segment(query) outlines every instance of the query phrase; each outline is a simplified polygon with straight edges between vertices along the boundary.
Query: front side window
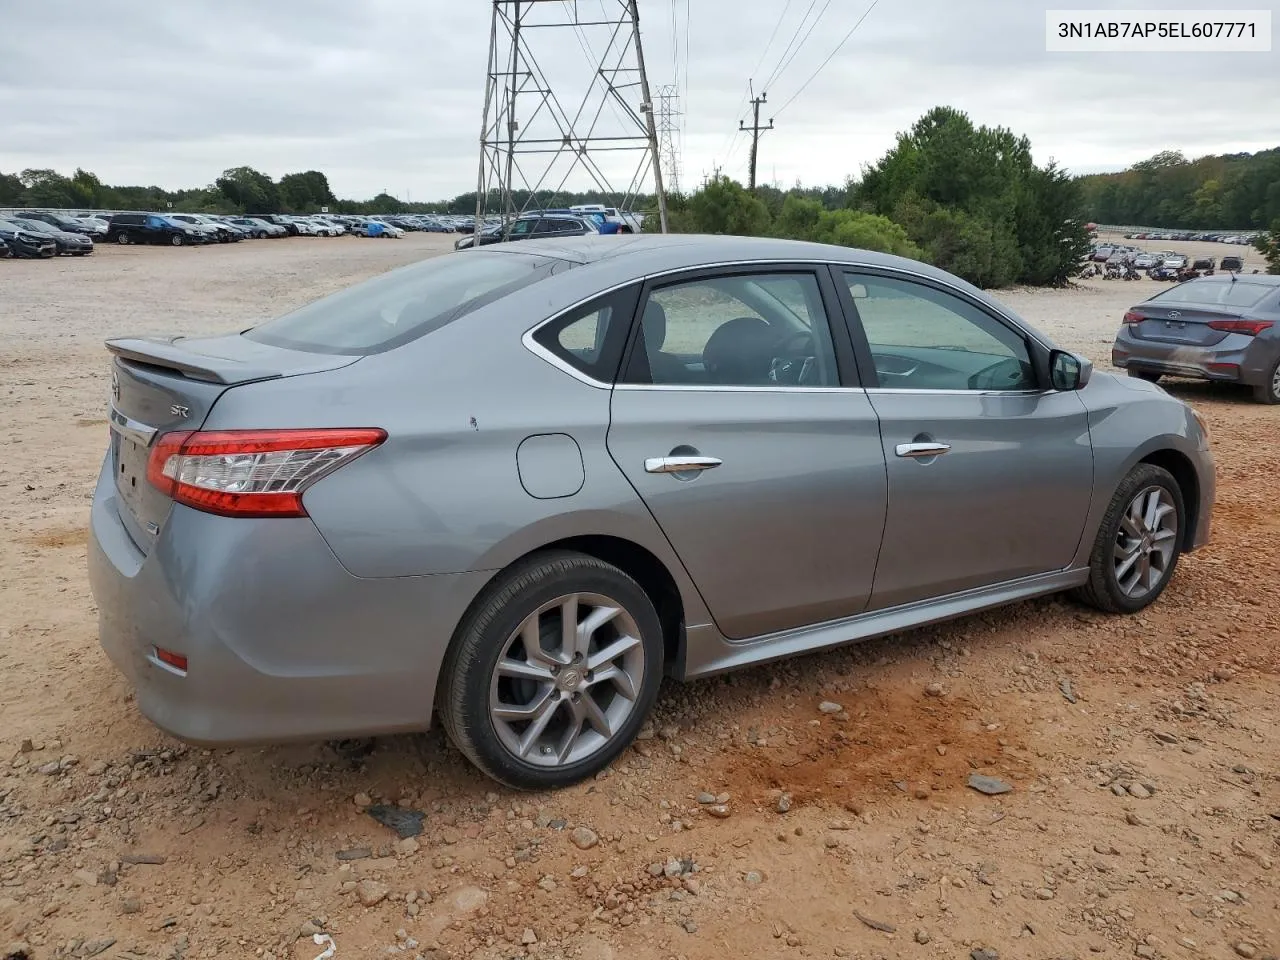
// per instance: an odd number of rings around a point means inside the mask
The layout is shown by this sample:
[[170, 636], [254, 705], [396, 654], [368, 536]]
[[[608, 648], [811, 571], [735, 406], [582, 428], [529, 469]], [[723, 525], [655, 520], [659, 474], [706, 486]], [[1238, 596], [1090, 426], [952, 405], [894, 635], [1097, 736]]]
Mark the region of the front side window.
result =
[[809, 272], [779, 272], [735, 274], [692, 280], [653, 289], [642, 311], [640, 329], [625, 378], [626, 382], [669, 386], [832, 387], [839, 384], [830, 330], [816, 276]]
[[844, 274], [872, 356], [880, 387], [916, 390], [1031, 390], [1037, 387], [1029, 346], [1024, 336], [964, 299], [925, 284], [879, 276], [848, 273]]

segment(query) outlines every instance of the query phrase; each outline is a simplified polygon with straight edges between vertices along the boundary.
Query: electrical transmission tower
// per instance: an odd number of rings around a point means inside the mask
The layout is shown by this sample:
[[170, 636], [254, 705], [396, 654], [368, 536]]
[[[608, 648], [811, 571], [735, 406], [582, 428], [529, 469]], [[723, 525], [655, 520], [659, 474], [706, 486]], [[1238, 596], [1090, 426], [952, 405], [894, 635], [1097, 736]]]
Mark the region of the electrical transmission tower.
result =
[[[636, 0], [603, 0], [580, 12], [577, 0], [492, 0], [492, 20], [477, 190], [477, 222], [487, 214], [500, 214], [507, 224], [527, 208], [536, 207], [575, 184], [597, 192], [621, 210], [629, 208], [652, 174], [662, 231], [667, 232], [667, 210], [653, 104], [645, 71]], [[566, 50], [572, 51], [571, 33], [591, 69], [570, 78]], [[554, 69], [554, 86], [538, 60], [539, 49]]]
[[663, 167], [664, 184], [674, 193], [679, 194], [679, 154], [677, 141], [680, 115], [678, 88], [673, 84], [667, 84], [658, 89], [658, 98], [657, 129], [659, 141], [659, 150]]

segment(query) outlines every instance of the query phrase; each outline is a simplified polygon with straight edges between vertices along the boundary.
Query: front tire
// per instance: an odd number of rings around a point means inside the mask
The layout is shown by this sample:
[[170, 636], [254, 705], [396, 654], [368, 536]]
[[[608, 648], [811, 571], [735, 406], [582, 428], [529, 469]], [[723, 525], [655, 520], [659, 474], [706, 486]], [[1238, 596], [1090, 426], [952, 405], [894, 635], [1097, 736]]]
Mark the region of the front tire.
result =
[[1180, 554], [1186, 515], [1182, 492], [1173, 476], [1161, 467], [1144, 463], [1135, 467], [1118, 486], [1100, 525], [1089, 562], [1089, 581], [1074, 593], [1079, 600], [1104, 612], [1133, 614], [1143, 609], [1158, 599], [1172, 577]]
[[482, 772], [509, 786], [522, 789], [548, 789], [572, 785], [604, 769], [632, 742], [655, 701], [663, 672], [663, 632], [654, 604], [635, 580], [614, 566], [580, 553], [558, 552], [533, 557], [499, 575], [460, 625], [443, 666], [437, 703], [442, 722], [451, 740]]
[[1280, 359], [1270, 369], [1263, 383], [1256, 385], [1253, 389], [1255, 401], [1266, 404], [1280, 404]]
[[170, 239], [170, 244], [175, 247], [179, 247], [184, 244], [184, 240], [182, 236], [178, 234], [173, 234]]
[[127, 245], [131, 242], [128, 233], [122, 231], [117, 235], [116, 240], [119, 245]]

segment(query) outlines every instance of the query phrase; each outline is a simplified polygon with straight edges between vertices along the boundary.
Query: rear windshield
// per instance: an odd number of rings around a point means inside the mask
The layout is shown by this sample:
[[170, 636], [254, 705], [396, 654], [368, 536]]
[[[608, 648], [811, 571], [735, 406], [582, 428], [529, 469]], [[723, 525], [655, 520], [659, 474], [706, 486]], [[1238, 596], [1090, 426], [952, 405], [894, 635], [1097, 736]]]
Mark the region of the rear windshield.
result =
[[546, 277], [560, 261], [534, 255], [469, 251], [436, 257], [383, 274], [244, 332], [248, 339], [280, 347], [316, 353], [347, 355], [366, 355], [390, 350], [437, 328], [466, 313]]
[[1243, 280], [1229, 281], [1215, 281], [1205, 282], [1192, 281], [1178, 285], [1151, 298], [1152, 301], [1161, 300], [1187, 304], [1220, 305], [1240, 307], [1251, 307], [1256, 305], [1277, 289], [1274, 285], [1261, 284]]

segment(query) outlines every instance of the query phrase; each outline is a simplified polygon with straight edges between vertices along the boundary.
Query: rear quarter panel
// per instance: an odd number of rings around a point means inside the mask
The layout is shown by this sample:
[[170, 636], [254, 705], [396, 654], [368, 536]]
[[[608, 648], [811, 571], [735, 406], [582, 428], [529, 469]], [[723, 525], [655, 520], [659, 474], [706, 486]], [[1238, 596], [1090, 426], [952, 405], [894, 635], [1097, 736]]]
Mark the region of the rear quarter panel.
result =
[[[578, 380], [530, 353], [519, 341], [523, 331], [567, 303], [538, 303], [528, 321], [509, 315], [512, 305], [502, 300], [395, 350], [364, 358], [343, 369], [244, 385], [227, 390], [213, 410], [204, 428], [330, 426], [380, 426], [389, 433], [386, 443], [314, 484], [303, 503], [338, 560], [355, 577], [378, 578], [499, 570], [528, 553], [565, 538], [610, 534], [644, 547], [665, 565], [683, 594], [688, 623], [705, 623], [708, 619], [700, 599], [659, 527], [606, 452], [610, 391]], [[581, 488], [569, 496], [536, 498], [524, 488], [517, 466], [517, 449], [527, 437], [552, 433], [569, 435], [581, 450]]]

